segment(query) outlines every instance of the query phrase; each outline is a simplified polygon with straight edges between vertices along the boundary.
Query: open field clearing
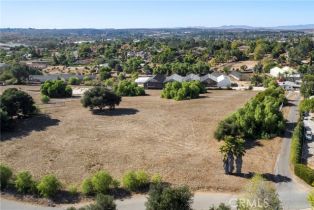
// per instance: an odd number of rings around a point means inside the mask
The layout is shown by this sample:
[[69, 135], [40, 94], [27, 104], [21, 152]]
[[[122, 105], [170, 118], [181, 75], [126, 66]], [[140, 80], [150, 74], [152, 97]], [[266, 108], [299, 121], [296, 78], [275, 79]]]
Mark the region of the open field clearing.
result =
[[[236, 191], [241, 189], [248, 180], [240, 177], [223, 175], [222, 158], [219, 152], [219, 143], [213, 137], [218, 122], [243, 105], [257, 93], [252, 91], [239, 91], [221, 90], [211, 91], [198, 99], [177, 102], [160, 98], [160, 91], [148, 91], [149, 96], [133, 97], [123, 97], [122, 102], [113, 113], [106, 111], [99, 114], [93, 114], [87, 109], [83, 108], [78, 97], [67, 99], [51, 99], [50, 104], [44, 105], [39, 102], [40, 95], [38, 86], [19, 86], [33, 96], [44, 114], [24, 120], [14, 133], [2, 133], [0, 147], [0, 161], [11, 166], [15, 170], [28, 170], [38, 177], [48, 173], [53, 173], [65, 183], [80, 183], [83, 178], [100, 169], [106, 169], [115, 177], [120, 178], [125, 171], [135, 169], [142, 169], [150, 173], [160, 173], [165, 181], [175, 184], [188, 184], [193, 190]], [[250, 172], [272, 173], [280, 146], [280, 138], [259, 141], [248, 150], [244, 158], [243, 171], [246, 174]], [[2, 92], [7, 87], [0, 87]]]

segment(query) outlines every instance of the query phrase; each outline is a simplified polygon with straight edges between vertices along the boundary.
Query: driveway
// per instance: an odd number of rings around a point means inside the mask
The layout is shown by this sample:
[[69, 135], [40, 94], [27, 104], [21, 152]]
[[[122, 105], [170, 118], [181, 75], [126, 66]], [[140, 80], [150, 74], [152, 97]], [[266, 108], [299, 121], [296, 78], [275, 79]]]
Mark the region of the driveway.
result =
[[[223, 202], [231, 205], [236, 203], [236, 195], [229, 194], [225, 193], [205, 193], [199, 192], [194, 195], [193, 209], [198, 210], [208, 210], [210, 206], [214, 205], [218, 205]], [[64, 210], [71, 206], [54, 207], [50, 207], [38, 206], [21, 202], [2, 199], [0, 201], [0, 209], [3, 210]], [[128, 199], [120, 200], [116, 200], [117, 208], [119, 210], [145, 210], [146, 195], [136, 195]]]
[[276, 185], [277, 191], [279, 195], [285, 210], [290, 210], [310, 209], [309, 205], [306, 198], [310, 190], [305, 184], [301, 183], [301, 181], [297, 181], [292, 172], [290, 166], [290, 152], [291, 138], [294, 127], [296, 122], [298, 121], [299, 113], [297, 109], [300, 99], [300, 94], [295, 101], [290, 101], [291, 104], [290, 111], [288, 118], [287, 127], [285, 134], [285, 136], [283, 139], [282, 147], [276, 163], [275, 170], [275, 175], [287, 177], [291, 181], [284, 182], [280, 182]]

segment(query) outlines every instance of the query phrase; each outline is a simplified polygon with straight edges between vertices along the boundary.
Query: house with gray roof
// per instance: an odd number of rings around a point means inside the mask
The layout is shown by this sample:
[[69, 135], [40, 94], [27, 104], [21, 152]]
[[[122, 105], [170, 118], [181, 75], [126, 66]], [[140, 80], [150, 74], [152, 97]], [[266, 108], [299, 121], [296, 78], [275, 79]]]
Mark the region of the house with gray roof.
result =
[[242, 81], [243, 79], [243, 74], [241, 72], [235, 71], [231, 71], [229, 75], [231, 77], [235, 79], [235, 80]]
[[191, 73], [187, 75], [183, 78], [183, 81], [189, 82], [192, 81], [200, 81], [200, 76], [199, 76], [195, 74]]
[[178, 82], [183, 82], [184, 81], [182, 76], [181, 76], [177, 74], [173, 74], [170, 76], [166, 77], [165, 81], [164, 82], [164, 83], [177, 81]]
[[207, 74], [201, 77], [200, 78], [201, 83], [202, 83], [207, 87], [213, 87], [217, 86], [217, 78], [214, 76], [210, 74]]
[[155, 75], [149, 80], [144, 84], [144, 87], [148, 89], [162, 89], [163, 87], [164, 82], [166, 78], [166, 76], [162, 74], [157, 74]]

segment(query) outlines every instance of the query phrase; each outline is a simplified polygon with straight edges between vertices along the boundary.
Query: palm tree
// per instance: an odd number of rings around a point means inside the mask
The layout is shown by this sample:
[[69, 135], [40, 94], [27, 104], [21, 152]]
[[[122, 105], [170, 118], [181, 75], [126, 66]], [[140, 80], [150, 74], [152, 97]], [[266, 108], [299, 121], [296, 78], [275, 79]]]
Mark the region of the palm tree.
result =
[[245, 153], [245, 149], [244, 145], [245, 141], [242, 138], [230, 136], [226, 136], [224, 140], [224, 144], [220, 147], [220, 151], [223, 155], [223, 165], [225, 173], [226, 174], [232, 174], [234, 169], [234, 159], [236, 158], [235, 162], [236, 164], [236, 173], [241, 173], [242, 166], [243, 162], [242, 157], [243, 157]]
[[233, 137], [231, 136], [226, 136], [224, 140], [224, 146], [223, 144], [220, 148], [220, 151], [223, 155], [223, 165], [225, 172], [225, 174], [230, 174], [233, 172], [234, 168], [234, 156], [233, 152], [234, 152], [233, 146], [234, 148]]
[[243, 161], [242, 157], [243, 157], [246, 151], [245, 150], [245, 145], [244, 147], [245, 141], [243, 139], [238, 137], [237, 139], [236, 137], [236, 140], [234, 148], [234, 156], [236, 157], [235, 161], [236, 165], [236, 173], [240, 174], [242, 169]]

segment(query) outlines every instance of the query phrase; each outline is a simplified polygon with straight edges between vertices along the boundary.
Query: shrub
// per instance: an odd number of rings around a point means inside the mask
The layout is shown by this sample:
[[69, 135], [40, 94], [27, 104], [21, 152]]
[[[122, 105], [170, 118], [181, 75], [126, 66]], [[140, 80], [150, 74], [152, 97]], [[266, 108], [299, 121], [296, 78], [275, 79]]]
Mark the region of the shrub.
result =
[[110, 78], [111, 76], [111, 69], [108, 67], [104, 67], [100, 69], [99, 74], [100, 80], [105, 80]]
[[57, 178], [53, 175], [45, 175], [40, 181], [37, 186], [37, 188], [41, 196], [48, 198], [50, 197], [54, 197], [59, 189], [61, 188], [61, 184]]
[[41, 101], [44, 103], [48, 103], [50, 101], [50, 97], [46, 95], [42, 95], [41, 97]]
[[162, 176], [161, 178], [160, 174], [156, 174], [151, 177], [151, 182], [154, 184], [161, 183], [162, 181]]
[[19, 90], [15, 88], [7, 88], [0, 97], [0, 106], [2, 110], [6, 112], [8, 117], [12, 118], [16, 116], [26, 116], [34, 113], [36, 110], [35, 104], [33, 99], [30, 95], [23, 91]]
[[147, 210], [169, 210], [167, 209], [176, 210], [191, 210], [192, 197], [192, 193], [190, 191], [188, 187], [184, 187], [172, 188], [161, 184], [157, 184], [152, 186], [148, 194], [148, 198], [146, 203], [145, 204]]
[[239, 198], [237, 204], [237, 209], [240, 210], [247, 210], [252, 208], [251, 204], [255, 203], [259, 201], [267, 201], [267, 203], [261, 203], [262, 205], [252, 209], [271, 209], [271, 210], [276, 209], [283, 209], [277, 193], [275, 188], [261, 176], [262, 175], [256, 174], [250, 181], [245, 188], [245, 191], [242, 197]]
[[146, 187], [149, 183], [149, 178], [148, 174], [143, 171], [139, 171], [135, 172], [136, 171], [129, 171], [131, 172], [127, 172], [123, 177], [123, 186], [132, 191], [139, 191]]
[[294, 168], [294, 171], [296, 175], [310, 185], [314, 182], [314, 170], [305, 165], [301, 164], [296, 164]]
[[190, 82], [181, 82], [183, 83], [177, 82], [173, 82], [167, 83], [164, 89], [162, 90], [161, 95], [162, 98], [173, 99], [178, 100], [191, 99], [198, 98], [200, 93], [205, 93], [206, 91], [205, 87], [198, 81], [192, 81]]
[[68, 80], [68, 84], [73, 85], [80, 85], [81, 81], [79, 78], [75, 77], [70, 77]]
[[292, 164], [296, 164], [301, 162], [302, 147], [303, 131], [303, 127], [302, 123], [299, 122], [295, 128], [293, 132], [292, 140], [291, 145], [291, 150], [290, 157]]
[[[79, 208], [79, 210], [116, 210], [116, 204], [115, 204], [112, 196], [105, 195], [101, 194], [98, 194], [96, 197], [96, 202], [95, 204], [91, 204], [87, 206]], [[75, 207], [71, 207], [66, 210], [76, 210], [76, 208]]]
[[215, 206], [210, 207], [209, 210], [231, 210], [231, 207], [230, 207], [223, 203], [220, 203], [218, 207], [213, 207]]
[[12, 176], [12, 171], [8, 166], [1, 164], [0, 165], [0, 188], [1, 190], [6, 188], [8, 184], [10, 179]]
[[44, 95], [46, 95], [52, 98], [58, 98], [71, 97], [72, 95], [72, 88], [65, 83], [64, 81], [60, 80], [50, 80], [41, 85], [41, 93]]
[[112, 196], [105, 195], [101, 194], [98, 194], [96, 197], [96, 205], [98, 208], [96, 209], [111, 210], [115, 210], [116, 208], [116, 204], [115, 204]]
[[109, 189], [113, 181], [113, 179], [110, 174], [105, 171], [99, 171], [93, 176], [91, 182], [92, 180], [93, 189], [94, 189], [96, 193], [102, 193], [106, 194]]
[[121, 80], [123, 81], [119, 81], [119, 83], [115, 85], [114, 86], [113, 88], [116, 94], [120, 96], [140, 96], [145, 95], [145, 91], [143, 87], [139, 87], [137, 84], [137, 83], [126, 80]]
[[81, 188], [82, 188], [82, 193], [86, 195], [90, 195], [94, 194], [94, 191], [92, 182], [90, 178], [87, 178], [83, 180]]
[[312, 208], [314, 207], [314, 190], [312, 190], [308, 195], [307, 199], [309, 203]]
[[110, 108], [108, 109], [114, 109], [115, 107], [115, 105], [119, 105], [121, 101], [121, 97], [116, 95], [116, 94], [109, 90], [103, 87], [95, 87], [85, 92], [81, 100], [81, 102], [84, 107], [88, 107], [91, 109], [97, 107], [101, 110], [107, 106]]
[[25, 171], [18, 173], [16, 176], [15, 182], [15, 186], [18, 192], [23, 193], [29, 193], [33, 191], [35, 183], [30, 172], [26, 171]]

